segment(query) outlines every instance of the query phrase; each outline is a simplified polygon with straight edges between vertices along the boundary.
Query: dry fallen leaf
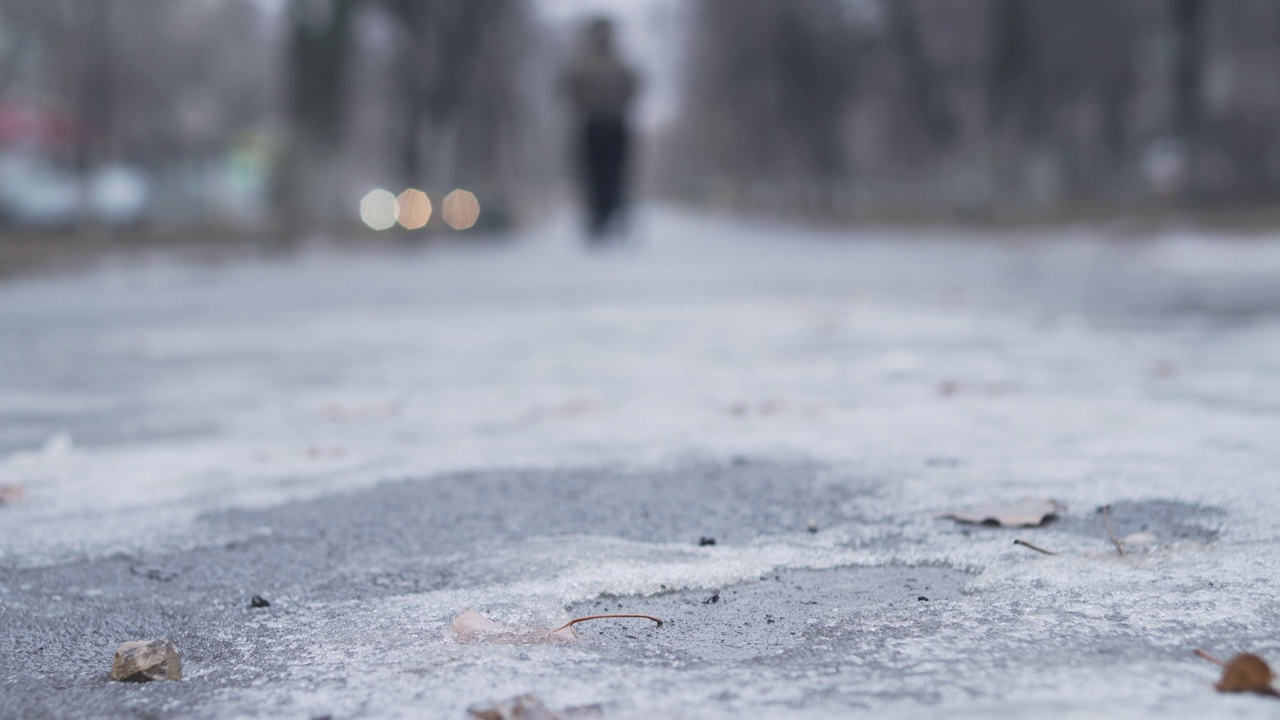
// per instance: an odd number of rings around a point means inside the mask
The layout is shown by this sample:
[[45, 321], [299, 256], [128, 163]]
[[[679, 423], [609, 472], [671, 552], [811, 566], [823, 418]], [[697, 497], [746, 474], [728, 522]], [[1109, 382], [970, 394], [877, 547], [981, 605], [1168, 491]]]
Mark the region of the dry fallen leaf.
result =
[[332, 403], [319, 408], [317, 414], [323, 419], [333, 421], [362, 421], [398, 417], [404, 409], [399, 402], [390, 401], [388, 402], [352, 403], [348, 404], [340, 403]]
[[1222, 678], [1215, 686], [1220, 692], [1252, 692], [1275, 695], [1276, 691], [1270, 686], [1275, 676], [1265, 661], [1255, 654], [1245, 653], [1236, 656], [1226, 664]]
[[592, 705], [573, 707], [557, 712], [551, 710], [538, 698], [530, 693], [485, 706], [471, 706], [467, 711], [469, 715], [480, 720], [585, 720], [603, 717], [603, 708], [599, 705]]
[[937, 391], [940, 396], [950, 397], [962, 394], [967, 394], [985, 397], [997, 397], [1018, 391], [1019, 387], [1015, 384], [996, 382], [980, 383], [968, 383], [951, 380], [945, 380], [938, 384]]
[[560, 716], [548, 709], [540, 699], [533, 695], [527, 694], [508, 699], [488, 706], [474, 706], [467, 709], [468, 714], [481, 720], [560, 720]]
[[19, 485], [0, 485], [0, 505], [7, 504], [23, 500], [25, 497], [25, 491], [23, 487]]
[[1195, 650], [1196, 655], [1222, 666], [1224, 670], [1222, 677], [1215, 687], [1219, 692], [1251, 692], [1276, 697], [1280, 695], [1272, 686], [1275, 676], [1266, 662], [1260, 656], [1250, 653], [1238, 654], [1228, 662], [1224, 662], [1202, 650]]
[[1150, 364], [1148, 369], [1151, 376], [1160, 379], [1167, 379], [1177, 375], [1180, 369], [1178, 364], [1168, 360], [1156, 360]]
[[938, 517], [951, 518], [963, 523], [979, 524], [1004, 527], [1032, 527], [1041, 525], [1065, 510], [1064, 506], [1052, 500], [1042, 499], [1028, 499], [1011, 503], [998, 503], [962, 508], [941, 513]]
[[485, 617], [475, 610], [468, 609], [455, 618], [450, 627], [450, 631], [461, 642], [489, 642], [505, 644], [556, 644], [577, 642], [580, 638], [571, 626], [555, 633], [548, 629], [511, 627]]
[[485, 617], [475, 610], [468, 609], [455, 618], [449, 629], [457, 640], [464, 642], [488, 642], [504, 644], [562, 644], [578, 642], [581, 638], [572, 626], [578, 623], [589, 620], [615, 618], [639, 618], [651, 620], [662, 626], [663, 621], [655, 617], [637, 614], [609, 614], [588, 616], [574, 619], [556, 628], [551, 629], [508, 626]]

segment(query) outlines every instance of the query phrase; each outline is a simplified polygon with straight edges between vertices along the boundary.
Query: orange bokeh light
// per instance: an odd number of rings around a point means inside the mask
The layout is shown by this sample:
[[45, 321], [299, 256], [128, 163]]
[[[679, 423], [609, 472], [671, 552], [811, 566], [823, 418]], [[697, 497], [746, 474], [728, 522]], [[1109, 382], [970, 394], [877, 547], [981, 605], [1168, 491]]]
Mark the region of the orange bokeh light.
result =
[[401, 226], [410, 230], [416, 230], [425, 227], [430, 220], [433, 212], [433, 207], [430, 199], [425, 192], [415, 189], [407, 189], [400, 194], [397, 199], [399, 207], [398, 221]]
[[442, 205], [443, 216], [445, 223], [455, 230], [465, 230], [474, 226], [478, 219], [480, 212], [480, 205], [475, 195], [469, 191], [461, 189], [455, 189], [444, 198]]

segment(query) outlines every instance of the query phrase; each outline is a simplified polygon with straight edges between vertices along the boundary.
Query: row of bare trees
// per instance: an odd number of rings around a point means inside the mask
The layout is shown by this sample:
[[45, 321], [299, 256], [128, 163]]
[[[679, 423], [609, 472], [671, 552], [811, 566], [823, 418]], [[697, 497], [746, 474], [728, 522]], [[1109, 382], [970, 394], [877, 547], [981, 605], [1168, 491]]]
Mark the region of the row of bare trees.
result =
[[273, 72], [274, 52], [255, 5], [248, 0], [228, 0], [216, 3], [187, 3], [168, 0], [3, 0], [0, 5], [0, 104], [24, 103], [74, 119], [77, 128], [71, 162], [81, 166], [121, 160], [148, 166], [169, 157], [197, 155], [230, 144], [235, 134], [267, 117], [278, 74]]
[[528, 61], [539, 51], [537, 26], [529, 4], [521, 0], [215, 0], [0, 0], [0, 107], [33, 107], [70, 120], [76, 129], [72, 147], [60, 146], [44, 152], [57, 165], [86, 174], [105, 165], [123, 163], [150, 171], [162, 191], [171, 191], [170, 177], [188, 177], [199, 164], [213, 165], [249, 142], [269, 164], [268, 217], [288, 237], [339, 228], [352, 221], [359, 194], [375, 185], [447, 191], [460, 185], [482, 194], [490, 221], [498, 217], [529, 166], [538, 100], [533, 91], [542, 79], [529, 76], [539, 65]]
[[[522, 182], [531, 135], [529, 117], [536, 114], [528, 59], [536, 52], [534, 19], [527, 3], [516, 0], [292, 0], [289, 15], [290, 140], [279, 187], [287, 231], [304, 231], [307, 224], [330, 224], [348, 183], [367, 181], [440, 190], [463, 185], [482, 194], [489, 209], [485, 217], [493, 220], [510, 207], [514, 184]], [[370, 177], [353, 177], [339, 168], [368, 167]], [[365, 128], [365, 133], [353, 132], [352, 125]]]
[[833, 213], [1046, 212], [1071, 207], [1266, 200], [1280, 192], [1280, 3], [1268, 0], [699, 0], [693, 5], [681, 122], [670, 138], [664, 186], [687, 198], [766, 210]]

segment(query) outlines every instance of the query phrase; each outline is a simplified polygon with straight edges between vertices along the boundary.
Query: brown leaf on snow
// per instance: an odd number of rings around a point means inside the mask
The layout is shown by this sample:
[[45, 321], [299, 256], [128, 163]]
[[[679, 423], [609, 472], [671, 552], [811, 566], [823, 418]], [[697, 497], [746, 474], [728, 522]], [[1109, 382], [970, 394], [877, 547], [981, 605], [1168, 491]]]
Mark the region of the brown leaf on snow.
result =
[[1272, 686], [1275, 676], [1266, 662], [1260, 656], [1250, 653], [1238, 654], [1228, 662], [1224, 662], [1202, 650], [1195, 650], [1196, 655], [1222, 666], [1224, 670], [1222, 677], [1215, 687], [1219, 692], [1251, 692], [1276, 697], [1280, 695]]
[[490, 705], [469, 707], [467, 711], [469, 715], [480, 720], [585, 720], [603, 717], [603, 708], [599, 705], [573, 707], [557, 712], [551, 711], [537, 696], [525, 694]]
[[0, 505], [7, 504], [20, 501], [25, 499], [25, 489], [19, 485], [7, 485], [0, 485]]
[[572, 400], [562, 403], [544, 407], [540, 406], [532, 409], [528, 414], [527, 421], [532, 422], [547, 420], [580, 418], [598, 411], [600, 406], [596, 403], [588, 400]]
[[458, 641], [469, 642], [488, 642], [504, 644], [557, 644], [577, 642], [580, 638], [571, 626], [555, 632], [547, 629], [511, 627], [485, 617], [475, 610], [468, 609], [455, 618], [450, 627], [451, 632]]
[[1227, 663], [1222, 677], [1215, 687], [1222, 692], [1251, 692], [1273, 694], [1277, 692], [1270, 686], [1275, 676], [1265, 661], [1257, 655], [1247, 653], [1238, 655]]
[[1003, 396], [1015, 392], [1019, 389], [1018, 385], [1011, 383], [990, 382], [986, 383], [967, 383], [950, 380], [946, 380], [939, 383], [937, 387], [938, 394], [943, 397], [953, 397], [959, 395], [972, 395], [991, 398]]
[[323, 419], [336, 422], [376, 420], [398, 417], [404, 409], [399, 402], [373, 402], [364, 404], [353, 404], [331, 403], [318, 409], [317, 414]]
[[450, 627], [450, 632], [461, 642], [487, 642], [503, 644], [564, 644], [578, 642], [581, 638], [573, 628], [575, 624], [590, 620], [605, 619], [638, 618], [652, 620], [662, 627], [663, 621], [653, 616], [636, 614], [609, 614], [588, 616], [574, 619], [556, 628], [551, 629], [508, 626], [485, 617], [475, 610], [468, 609], [455, 618]]
[[995, 503], [952, 510], [939, 514], [938, 517], [954, 519], [959, 522], [1004, 527], [1035, 527], [1043, 524], [1065, 510], [1065, 507], [1053, 500], [1041, 499], [1028, 499], [1011, 503]]

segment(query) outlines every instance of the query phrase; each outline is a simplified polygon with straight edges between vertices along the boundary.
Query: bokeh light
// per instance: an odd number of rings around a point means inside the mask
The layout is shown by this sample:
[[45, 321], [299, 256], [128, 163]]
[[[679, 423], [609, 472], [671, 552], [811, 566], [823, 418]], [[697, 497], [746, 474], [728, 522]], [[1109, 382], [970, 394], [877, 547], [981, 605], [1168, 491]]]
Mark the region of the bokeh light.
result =
[[399, 210], [399, 205], [395, 195], [384, 189], [374, 189], [367, 193], [360, 202], [360, 215], [363, 222], [370, 228], [377, 231], [387, 230], [396, 224]]
[[398, 205], [398, 220], [401, 226], [407, 229], [416, 230], [425, 227], [431, 219], [433, 208], [430, 198], [425, 192], [415, 189], [407, 189], [400, 194], [397, 199]]
[[442, 205], [442, 212], [445, 223], [455, 230], [465, 230], [474, 226], [478, 219], [480, 212], [480, 206], [477, 198], [472, 192], [461, 189], [455, 189], [444, 198]]

